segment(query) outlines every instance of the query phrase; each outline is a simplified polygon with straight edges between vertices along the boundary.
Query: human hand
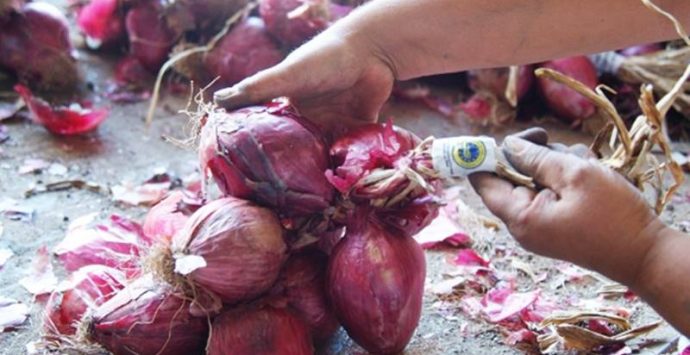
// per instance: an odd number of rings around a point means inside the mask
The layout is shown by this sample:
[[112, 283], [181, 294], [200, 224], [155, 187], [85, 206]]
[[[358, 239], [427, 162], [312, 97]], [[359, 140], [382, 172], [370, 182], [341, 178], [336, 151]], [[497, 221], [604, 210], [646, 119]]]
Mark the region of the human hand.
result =
[[507, 137], [504, 142], [503, 149], [511, 163], [521, 172], [534, 178], [540, 188], [536, 191], [520, 186], [514, 186], [509, 182], [490, 174], [475, 174], [469, 178], [473, 186], [491, 212], [504, 221], [512, 235], [526, 249], [541, 255], [568, 261], [599, 272], [617, 281], [627, 284], [634, 283], [646, 255], [654, 241], [654, 236], [664, 227], [638, 191], [620, 175], [592, 159], [585, 159], [563, 151], [565, 146], [556, 146], [557, 150], [534, 144], [518, 137]]
[[285, 95], [303, 115], [327, 130], [331, 130], [363, 123], [375, 122], [381, 108], [390, 95], [394, 81], [394, 71], [384, 55], [365, 38], [354, 35], [341, 34], [336, 25], [293, 52], [281, 63], [244, 80], [232, 87], [218, 90], [213, 97], [219, 105], [229, 109], [267, 101]]

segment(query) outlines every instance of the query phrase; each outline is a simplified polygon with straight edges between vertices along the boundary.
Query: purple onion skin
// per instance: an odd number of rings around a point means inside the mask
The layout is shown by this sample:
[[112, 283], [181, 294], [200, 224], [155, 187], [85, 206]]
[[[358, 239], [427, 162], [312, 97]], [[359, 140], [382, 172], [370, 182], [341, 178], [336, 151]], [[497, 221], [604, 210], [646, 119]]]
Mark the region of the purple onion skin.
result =
[[212, 326], [212, 331], [207, 350], [209, 355], [226, 355], [230, 354], [245, 355], [310, 355], [314, 353], [306, 326], [296, 317], [286, 310], [268, 307], [260, 309], [240, 309], [227, 312], [217, 317]]
[[402, 351], [410, 340], [420, 320], [425, 276], [425, 259], [422, 249], [414, 239], [409, 237], [394, 235], [372, 220], [361, 221], [348, 232], [343, 240], [336, 246], [331, 257], [328, 271], [327, 288], [329, 296], [339, 319], [351, 338], [368, 351], [379, 354], [393, 354]]
[[203, 257], [208, 265], [192, 271], [188, 276], [193, 283], [217, 295], [226, 303], [231, 304], [252, 299], [269, 290], [278, 278], [281, 268], [286, 258], [286, 247], [283, 237], [283, 231], [278, 219], [270, 210], [259, 207], [247, 201], [229, 197], [210, 202], [192, 215], [183, 229], [173, 239], [173, 251]]
[[261, 205], [275, 209], [283, 215], [302, 216], [321, 212], [330, 206], [333, 196], [333, 188], [323, 175], [328, 166], [328, 148], [321, 134], [304, 119], [282, 104], [273, 103], [266, 106], [257, 106], [245, 108], [229, 113], [213, 113], [201, 132], [200, 159], [203, 171], [210, 172], [222, 192], [226, 195], [252, 200]]
[[173, 293], [171, 287], [158, 283], [147, 275], [129, 285], [108, 301], [96, 309], [90, 329], [89, 338], [101, 345], [116, 355], [145, 354], [188, 355], [201, 353], [206, 342], [208, 331], [208, 325], [206, 317], [193, 317], [189, 312], [190, 302]]

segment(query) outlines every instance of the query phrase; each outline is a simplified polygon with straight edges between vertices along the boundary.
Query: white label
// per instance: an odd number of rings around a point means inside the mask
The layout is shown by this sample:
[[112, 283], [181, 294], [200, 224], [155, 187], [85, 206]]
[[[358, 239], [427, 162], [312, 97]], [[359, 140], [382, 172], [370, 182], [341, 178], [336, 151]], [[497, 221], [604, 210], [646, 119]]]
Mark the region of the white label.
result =
[[174, 271], [179, 274], [183, 275], [187, 275], [200, 268], [206, 267], [207, 263], [203, 257], [195, 255], [185, 255], [181, 254], [174, 256], [175, 260], [175, 267]]
[[494, 139], [489, 137], [465, 136], [448, 138], [435, 139], [432, 145], [432, 161], [434, 169], [443, 177], [447, 178], [460, 177], [465, 177], [472, 173], [479, 172], [495, 172], [497, 163], [497, 145]]

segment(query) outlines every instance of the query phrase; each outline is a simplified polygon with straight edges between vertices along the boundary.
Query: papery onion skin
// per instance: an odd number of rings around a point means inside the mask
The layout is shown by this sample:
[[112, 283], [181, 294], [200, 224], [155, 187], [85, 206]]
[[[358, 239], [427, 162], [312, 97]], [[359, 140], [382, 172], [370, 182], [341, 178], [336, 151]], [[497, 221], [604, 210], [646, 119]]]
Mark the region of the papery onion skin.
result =
[[207, 349], [209, 355], [221, 355], [232, 354], [245, 355], [310, 355], [314, 353], [306, 326], [295, 316], [284, 309], [266, 307], [261, 309], [252, 308], [229, 311], [217, 317], [213, 322], [211, 335]]
[[366, 218], [348, 226], [349, 229], [345, 237], [336, 247], [331, 256], [328, 272], [327, 288], [330, 299], [341, 323], [353, 340], [372, 353], [391, 354], [401, 352], [410, 340], [418, 324], [421, 314], [425, 272], [425, 260], [423, 251], [414, 239], [409, 237], [394, 235], [376, 222]]
[[[538, 78], [537, 82], [544, 100], [551, 111], [560, 117], [570, 122], [578, 122], [591, 116], [595, 113], [596, 107], [592, 101], [564, 85], [556, 82], [547, 78]], [[574, 56], [550, 61], [543, 64], [542, 67], [551, 69], [560, 72], [581, 82], [589, 88], [594, 89], [598, 83], [598, 78], [595, 66], [587, 56]]]
[[115, 354], [149, 354], [184, 355], [202, 353], [208, 333], [207, 319], [203, 317], [193, 317], [189, 312], [190, 302], [175, 293], [172, 287], [156, 281], [149, 275], [144, 275], [122, 290], [114, 297], [99, 307], [89, 320], [88, 337]]
[[284, 56], [277, 44], [267, 33], [262, 20], [255, 17], [250, 17], [233, 27], [203, 59], [204, 66], [213, 79], [218, 76], [220, 85], [230, 86], [262, 70], [273, 66], [281, 61]]
[[46, 304], [46, 315], [44, 327], [49, 333], [57, 333], [65, 335], [75, 335], [77, 325], [87, 311], [93, 309], [107, 301], [123, 288], [126, 282], [126, 276], [120, 271], [103, 265], [89, 265], [78, 270], [70, 276], [68, 280], [69, 284], [65, 289], [53, 292]]
[[326, 143], [319, 131], [285, 104], [279, 103], [272, 103], [266, 106], [253, 106], [228, 113], [216, 112], [210, 114], [201, 134], [199, 156], [202, 171], [211, 174], [222, 192], [227, 195], [248, 199], [275, 209], [281, 214], [292, 215], [307, 215], [321, 212], [331, 205], [334, 190], [322, 173], [328, 168], [329, 163]]
[[108, 223], [102, 223], [91, 226], [81, 226], [68, 231], [65, 238], [55, 248], [54, 252], [67, 271], [75, 271], [87, 265], [104, 265], [124, 271], [129, 278], [140, 274], [139, 257], [143, 254], [143, 250], [150, 245], [150, 240], [144, 236], [140, 226], [134, 222], [113, 214]]
[[193, 283], [217, 295], [226, 303], [230, 304], [251, 299], [267, 291], [277, 280], [281, 268], [286, 258], [286, 246], [281, 225], [277, 217], [269, 210], [255, 205], [247, 201], [230, 197], [226, 197], [209, 203], [195, 212], [190, 218], [184, 228], [173, 239], [172, 254], [201, 256], [207, 265], [191, 272], [187, 277]]
[[431, 196], [427, 196], [415, 199], [402, 206], [376, 212], [377, 218], [388, 226], [400, 232], [406, 236], [414, 236], [431, 223], [439, 215], [439, 204], [429, 197]]
[[402, 128], [393, 126], [390, 121], [386, 124], [375, 124], [365, 125], [355, 128], [335, 141], [329, 150], [335, 169], [328, 171], [326, 175], [330, 182], [342, 193], [346, 193], [367, 173], [376, 168], [393, 168], [396, 162], [417, 146], [422, 141], [412, 133]]
[[308, 250], [292, 256], [287, 261], [280, 278], [277, 284], [282, 288], [289, 308], [296, 315], [307, 325], [314, 341], [318, 345], [323, 344], [332, 337], [338, 328], [339, 324], [326, 295], [326, 272], [328, 260], [325, 254], [314, 250]]

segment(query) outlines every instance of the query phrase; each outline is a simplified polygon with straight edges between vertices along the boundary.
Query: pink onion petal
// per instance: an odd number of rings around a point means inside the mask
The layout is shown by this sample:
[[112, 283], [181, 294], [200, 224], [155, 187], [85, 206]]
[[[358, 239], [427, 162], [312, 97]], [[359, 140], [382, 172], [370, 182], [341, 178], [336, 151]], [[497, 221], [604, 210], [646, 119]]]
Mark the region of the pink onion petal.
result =
[[462, 231], [460, 229], [457, 223], [450, 219], [445, 211], [441, 210], [438, 217], [433, 220], [428, 226], [420, 231], [414, 238], [419, 242], [423, 249], [432, 249], [445, 246], [457, 248], [461, 247], [465, 247], [471, 244], [471, 237]]
[[489, 265], [489, 261], [488, 261], [477, 254], [474, 250], [470, 249], [461, 249], [454, 260], [454, 264], [461, 266], [479, 266], [486, 267]]
[[0, 296], [0, 332], [4, 332], [8, 330], [13, 329], [23, 324], [29, 316], [29, 308], [24, 304], [12, 299]]
[[121, 185], [113, 186], [111, 189], [113, 197], [113, 201], [120, 202], [134, 206], [142, 205], [147, 206], [151, 206], [162, 200], [170, 189], [170, 182], [162, 182], [158, 183], [146, 183], [138, 186], [131, 183], [125, 183]]
[[58, 286], [58, 280], [54, 273], [49, 254], [46, 245], [38, 249], [37, 254], [32, 263], [30, 270], [29, 269], [30, 274], [18, 281], [25, 289], [33, 295], [40, 295], [52, 292]]
[[682, 355], [690, 355], [690, 346], [688, 346], [679, 354]]
[[519, 343], [535, 343], [537, 339], [537, 335], [534, 331], [524, 328], [526, 329], [520, 329], [515, 331], [511, 331], [508, 335], [505, 340], [507, 344], [511, 345], [515, 345]]
[[13, 88], [18, 92], [29, 108], [31, 115], [33, 121], [41, 124], [52, 133], [63, 135], [69, 135], [85, 133], [94, 129], [109, 116], [109, 109], [105, 108], [92, 108], [91, 103], [75, 103], [68, 106], [53, 107], [45, 101], [39, 98], [34, 96], [28, 88], [22, 85], [17, 85]]
[[518, 314], [525, 309], [533, 304], [538, 298], [541, 292], [539, 289], [531, 292], [521, 293], [510, 293], [499, 303], [495, 303], [491, 301], [486, 296], [483, 300], [484, 307], [483, 312], [487, 317], [490, 322], [497, 323], [506, 320], [506, 319]]
[[18, 173], [23, 175], [26, 174], [36, 173], [40, 172], [45, 169], [49, 168], [51, 163], [42, 159], [34, 159], [30, 158], [24, 160], [23, 165], [18, 168]]

